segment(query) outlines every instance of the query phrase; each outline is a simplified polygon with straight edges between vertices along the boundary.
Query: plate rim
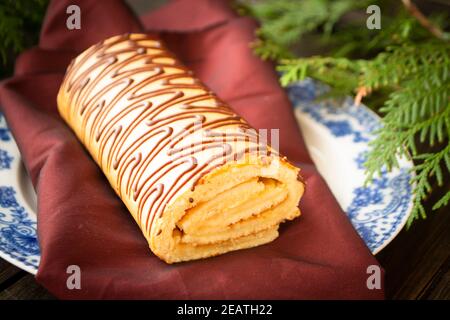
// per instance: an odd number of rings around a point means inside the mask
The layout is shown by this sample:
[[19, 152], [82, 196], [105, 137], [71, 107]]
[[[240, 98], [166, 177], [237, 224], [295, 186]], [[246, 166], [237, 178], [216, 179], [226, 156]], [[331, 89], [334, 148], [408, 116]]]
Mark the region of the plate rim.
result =
[[[0, 139], [0, 150], [5, 151], [7, 155], [11, 156], [12, 158], [9, 163], [9, 167], [1, 168], [1, 176], [6, 178], [6, 183], [1, 183], [0, 187], [11, 188], [14, 192], [14, 199], [24, 210], [27, 219], [31, 220], [35, 225], [32, 227], [35, 233], [37, 242], [37, 214], [26, 202], [18, 182], [19, 171], [22, 167], [22, 157], [12, 133], [9, 129], [5, 115], [0, 111], [0, 128], [6, 129], [7, 138], [3, 139]], [[20, 257], [18, 257], [0, 248], [0, 257], [15, 266], [33, 275], [37, 275], [38, 267], [28, 262], [21, 261]], [[38, 259], [37, 263], [39, 266], [40, 258], [40, 253], [37, 255]], [[4, 209], [8, 210], [10, 209], [6, 208]]]
[[[411, 191], [411, 199], [408, 205], [407, 213], [405, 213], [397, 227], [392, 233], [390, 237], [389, 237], [378, 247], [372, 253], [375, 255], [381, 251], [389, 244], [393, 241], [404, 228], [408, 220], [412, 213], [414, 202], [414, 196]], [[360, 103], [360, 106], [364, 107], [368, 112], [372, 114], [381, 124], [383, 119], [374, 111], [364, 104]], [[413, 181], [411, 185], [413, 189], [416, 183], [414, 179], [416, 176], [415, 170], [411, 170], [408, 172], [411, 177], [410, 182]], [[408, 150], [406, 150], [407, 160], [411, 166], [412, 169], [414, 165], [411, 155]]]

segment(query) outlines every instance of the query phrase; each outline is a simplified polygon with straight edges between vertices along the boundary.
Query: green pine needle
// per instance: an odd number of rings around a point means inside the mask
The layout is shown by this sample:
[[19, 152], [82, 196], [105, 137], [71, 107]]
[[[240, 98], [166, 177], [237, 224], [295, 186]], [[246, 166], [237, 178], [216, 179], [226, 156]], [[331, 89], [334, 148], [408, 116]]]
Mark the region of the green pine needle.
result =
[[21, 52], [29, 45], [37, 41], [39, 31], [45, 12], [48, 0], [2, 0], [0, 3], [0, 55], [3, 65], [13, 61], [15, 55]]

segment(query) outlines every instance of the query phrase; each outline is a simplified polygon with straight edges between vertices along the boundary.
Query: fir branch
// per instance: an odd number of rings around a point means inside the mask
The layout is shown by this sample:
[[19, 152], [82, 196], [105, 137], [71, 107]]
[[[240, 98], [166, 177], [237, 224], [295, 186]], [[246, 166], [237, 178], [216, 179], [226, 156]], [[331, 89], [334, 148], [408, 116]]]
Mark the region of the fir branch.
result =
[[[356, 104], [365, 96], [381, 93], [384, 101], [378, 111], [382, 116], [383, 125], [371, 145], [366, 164], [368, 181], [385, 168], [390, 170], [398, 166], [398, 157], [411, 157], [414, 161], [413, 171], [415, 175], [411, 182], [414, 196], [414, 206], [407, 226], [419, 217], [426, 218], [426, 213], [422, 203], [432, 191], [431, 182], [436, 180], [438, 185], [443, 185], [444, 179], [450, 172], [450, 47], [444, 24], [449, 22], [444, 15], [424, 16], [411, 1], [402, 1], [407, 7], [398, 6], [392, 11], [383, 9], [383, 29], [374, 32], [356, 24], [342, 24], [335, 28], [337, 20], [348, 12], [355, 9], [346, 0], [334, 0], [332, 5], [342, 5], [342, 9], [330, 21], [331, 28], [325, 26], [328, 20], [322, 16], [323, 8], [329, 7], [331, 1], [319, 0], [303, 0], [301, 5], [292, 0], [265, 1], [262, 6], [252, 5], [249, 10], [262, 24], [259, 34], [261, 38], [257, 52], [266, 58], [277, 59], [279, 63], [278, 69], [282, 74], [280, 81], [284, 85], [310, 77], [330, 85], [334, 93], [345, 95], [356, 93]], [[285, 58], [294, 41], [311, 31], [322, 33], [322, 44], [333, 45], [330, 57], [315, 56], [303, 58]], [[450, 203], [450, 192], [448, 192], [434, 204], [433, 211]], [[428, 146], [432, 152], [419, 151], [416, 145], [417, 141]], [[300, 8], [316, 8], [310, 12], [300, 11]], [[381, 5], [382, 0], [370, 2]], [[288, 34], [283, 36], [285, 30]]]
[[371, 0], [364, 0], [359, 1], [349, 0], [335, 0], [279, 1], [266, 0], [254, 2], [247, 0], [238, 0], [239, 12], [243, 14], [251, 15], [261, 22], [261, 27], [257, 30], [258, 39], [253, 45], [257, 54], [263, 58], [276, 60], [286, 58], [293, 54], [288, 54], [291, 45], [299, 41], [304, 34], [319, 29], [323, 30], [324, 36], [329, 36], [334, 26], [345, 13], [351, 10], [365, 7]]
[[417, 7], [411, 0], [402, 0], [402, 2], [408, 12], [415, 18], [416, 18], [419, 23], [432, 34], [436, 37], [442, 40], [449, 40], [449, 35], [441, 30], [440, 28], [432, 23]]
[[43, 19], [48, 0], [3, 0], [0, 4], [0, 54], [3, 65], [6, 65], [9, 59], [26, 48], [29, 45], [37, 40], [37, 38], [41, 23]]
[[293, 57], [293, 54], [289, 50], [282, 46], [270, 40], [257, 40], [249, 45], [254, 49], [254, 52], [264, 60], [270, 60], [274, 61]]
[[344, 58], [337, 58], [316, 56], [308, 58], [288, 59], [282, 60], [278, 68], [276, 69], [282, 73], [280, 81], [283, 86], [287, 86], [291, 83], [304, 80], [307, 76], [321, 81], [331, 86], [333, 94], [345, 94], [355, 89], [359, 83], [358, 78], [362, 66], [365, 62], [363, 60], [359, 61], [354, 61]]
[[437, 210], [442, 207], [447, 206], [450, 201], [450, 191], [448, 191], [433, 207], [432, 209], [435, 210]]
[[[443, 185], [443, 175], [441, 167], [441, 162], [445, 161], [444, 159], [450, 157], [450, 143], [445, 148], [438, 152], [434, 153], [427, 153], [414, 157], [418, 160], [422, 160], [424, 162], [414, 167], [416, 175], [412, 180], [413, 185], [415, 183], [414, 187], [415, 191], [414, 206], [411, 214], [406, 225], [410, 226], [412, 222], [419, 217], [426, 218], [426, 213], [422, 204], [422, 201], [426, 199], [428, 195], [432, 190], [429, 179], [434, 176], [437, 180], [439, 185]], [[448, 193], [433, 206], [433, 210], [436, 210], [449, 203], [448, 202], [449, 197]]]

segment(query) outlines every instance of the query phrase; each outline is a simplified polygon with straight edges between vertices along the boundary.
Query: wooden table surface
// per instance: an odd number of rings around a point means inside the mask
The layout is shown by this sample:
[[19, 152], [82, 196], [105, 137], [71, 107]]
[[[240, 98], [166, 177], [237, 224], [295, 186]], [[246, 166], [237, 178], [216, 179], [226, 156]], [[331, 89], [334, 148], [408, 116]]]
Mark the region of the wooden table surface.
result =
[[[378, 254], [377, 258], [386, 270], [386, 280], [385, 287], [387, 299], [450, 299], [450, 213], [448, 208], [444, 208], [438, 212], [430, 213], [428, 219], [417, 222], [408, 230], [404, 229], [387, 247]], [[33, 276], [5, 261], [0, 258], [0, 299], [53, 299], [55, 298], [36, 282]], [[428, 199], [427, 208], [431, 204], [435, 197]]]

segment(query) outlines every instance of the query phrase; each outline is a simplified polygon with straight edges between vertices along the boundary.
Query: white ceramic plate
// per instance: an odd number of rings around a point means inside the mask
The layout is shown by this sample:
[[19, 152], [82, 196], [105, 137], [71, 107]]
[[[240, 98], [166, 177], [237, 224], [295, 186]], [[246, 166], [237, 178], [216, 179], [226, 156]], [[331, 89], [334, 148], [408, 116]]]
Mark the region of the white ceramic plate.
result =
[[353, 225], [374, 255], [387, 245], [398, 234], [405, 224], [412, 209], [413, 201], [412, 192], [410, 184], [412, 161], [404, 159], [399, 159], [399, 168], [389, 172], [383, 171], [380, 177], [376, 177], [372, 183], [365, 186], [365, 170], [363, 166], [369, 147], [368, 143], [375, 138], [374, 131], [381, 126], [380, 118], [364, 105], [355, 106], [352, 98], [348, 97], [342, 101], [316, 99], [318, 95], [327, 90], [325, 86], [308, 79], [288, 87], [288, 93], [295, 109], [295, 114], [302, 131], [309, 152], [319, 171], [323, 176], [344, 212], [346, 212]]
[[[288, 87], [288, 93], [295, 109], [295, 113], [302, 130], [309, 151], [314, 161], [342, 208], [346, 212], [355, 228], [375, 255], [395, 237], [405, 224], [412, 207], [411, 187], [409, 185], [411, 162], [400, 159], [400, 169], [384, 173], [369, 186], [364, 186], [365, 177], [362, 165], [369, 141], [374, 138], [373, 131], [380, 126], [380, 119], [365, 106], [354, 106], [350, 98], [341, 103], [333, 102], [315, 102], [315, 97], [325, 88], [309, 80]], [[36, 196], [26, 171], [22, 164], [20, 154], [3, 116], [0, 113], [0, 256], [22, 269], [35, 274], [39, 265], [40, 255], [36, 229]]]
[[36, 274], [40, 259], [40, 254], [36, 230], [36, 196], [30, 180], [22, 163], [19, 151], [15, 142], [7, 126], [4, 116], [0, 112], [0, 256], [20, 268], [34, 274]]

